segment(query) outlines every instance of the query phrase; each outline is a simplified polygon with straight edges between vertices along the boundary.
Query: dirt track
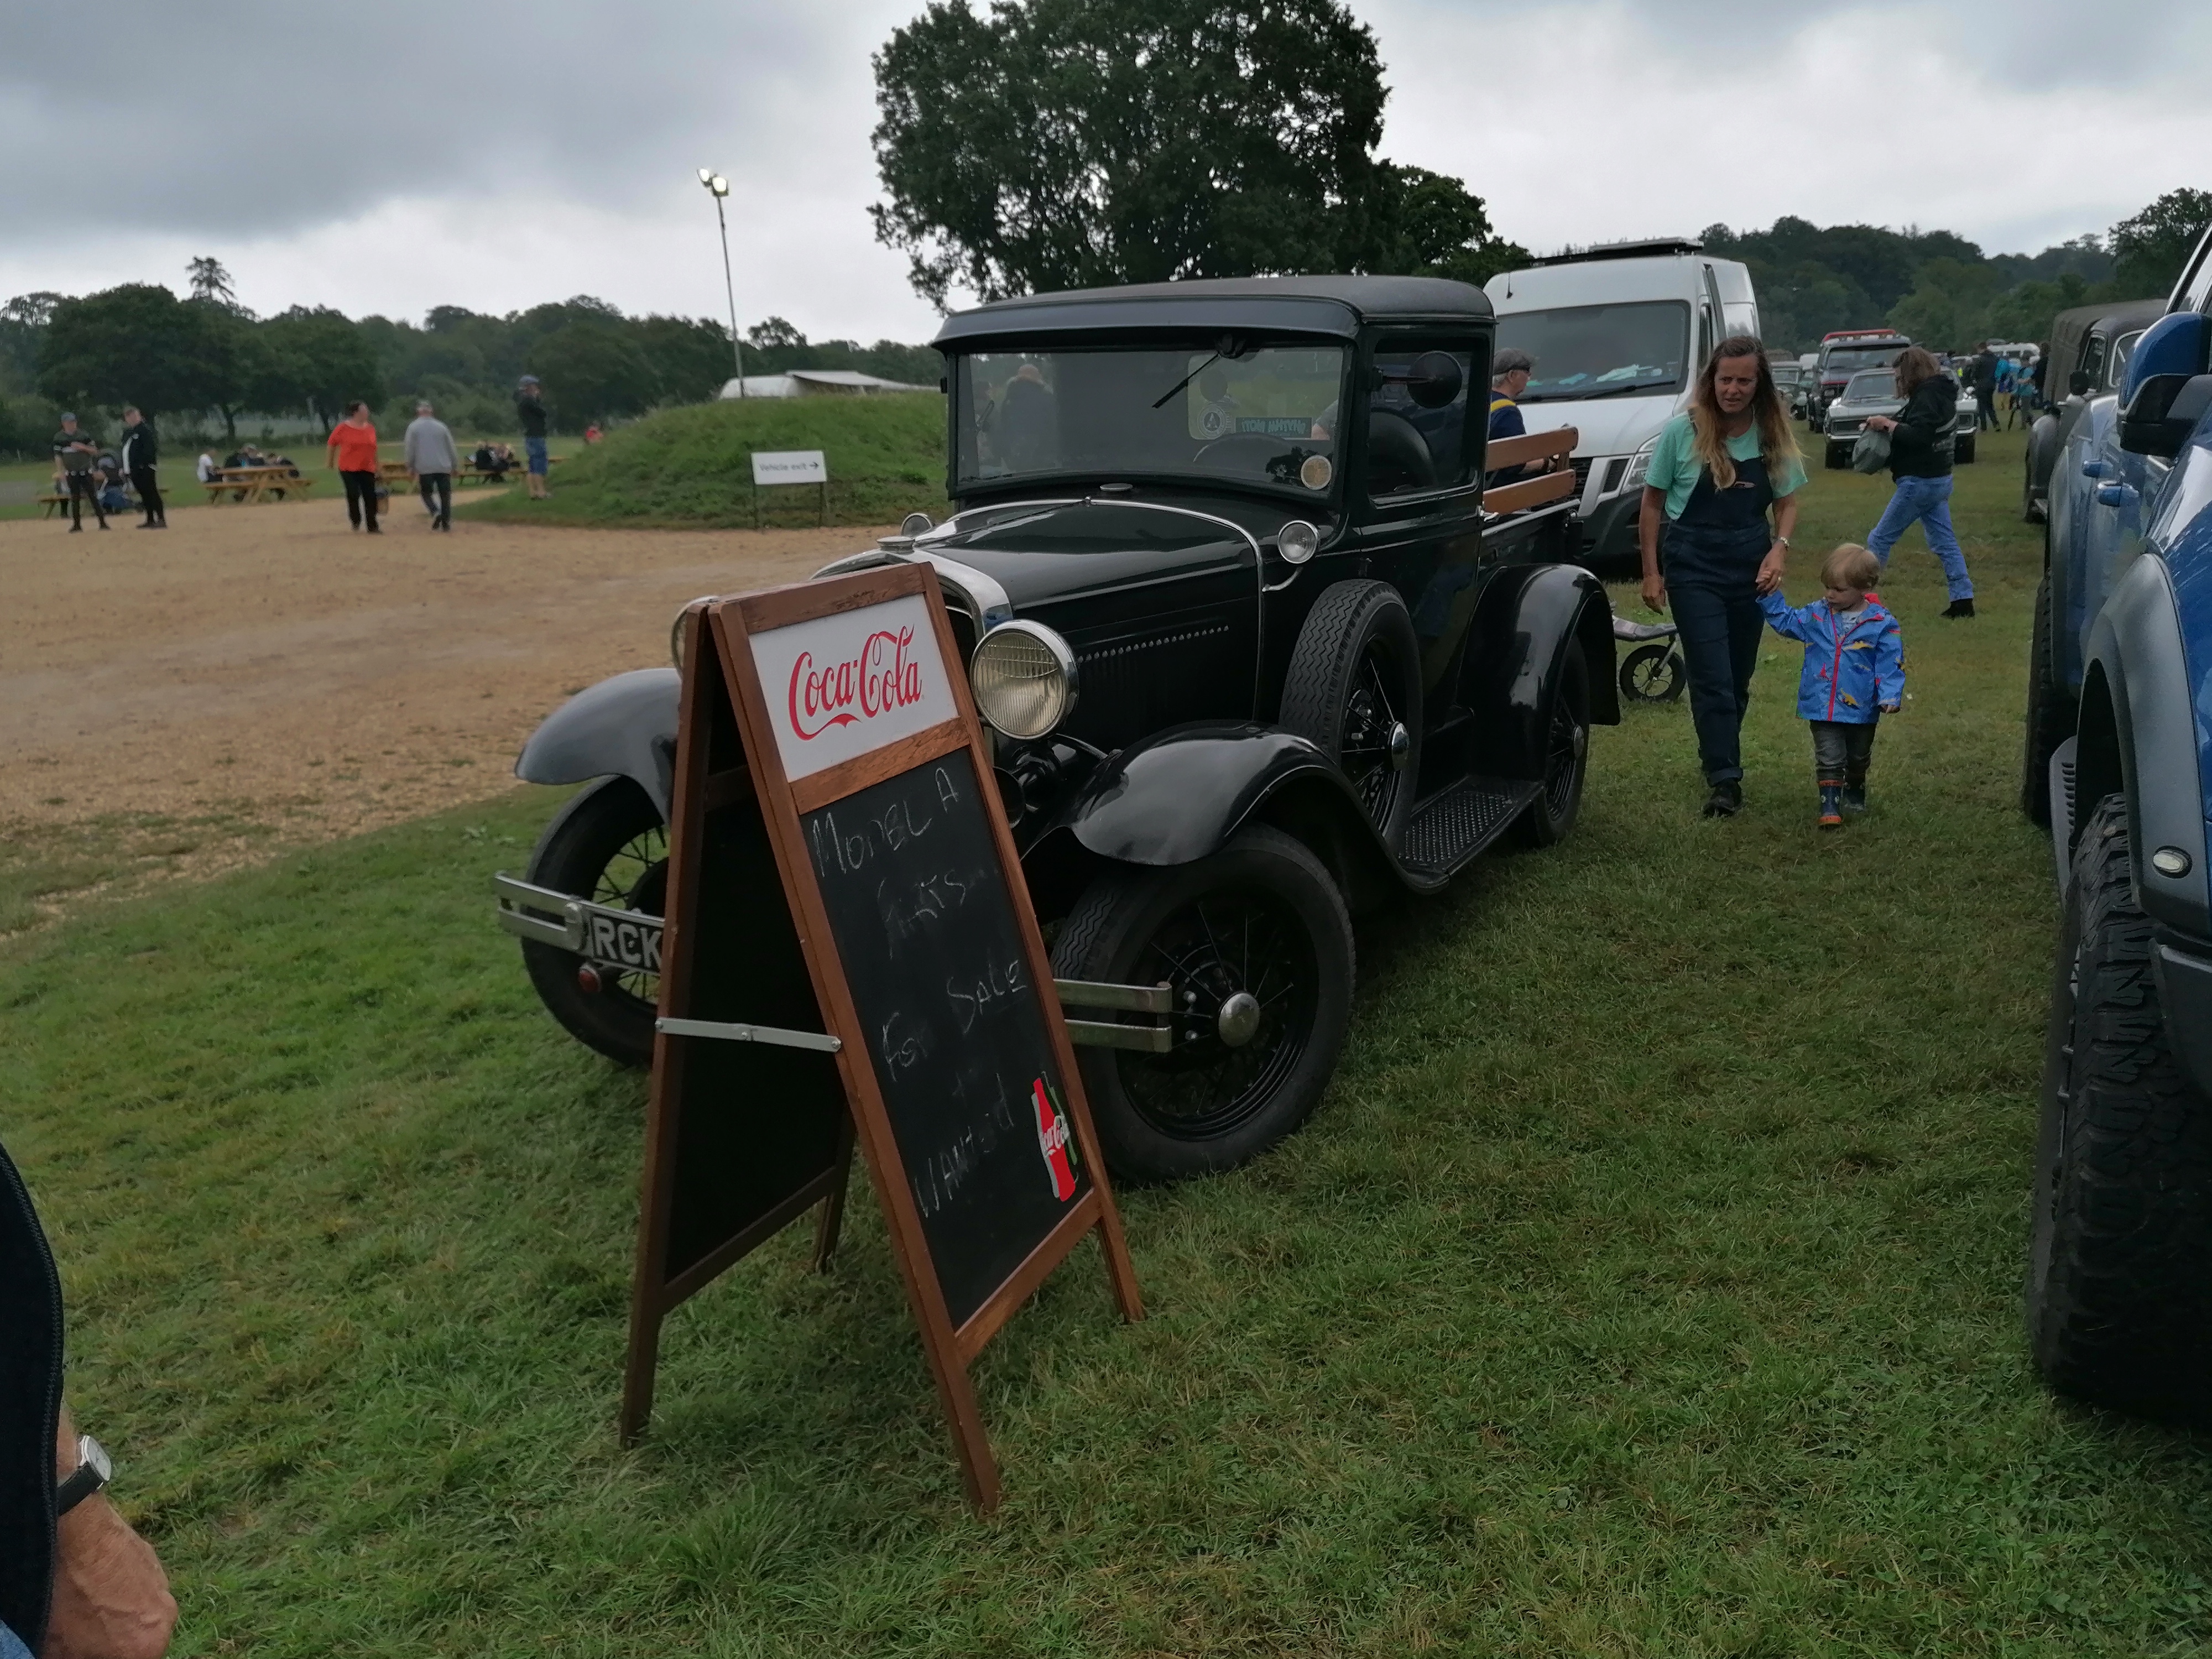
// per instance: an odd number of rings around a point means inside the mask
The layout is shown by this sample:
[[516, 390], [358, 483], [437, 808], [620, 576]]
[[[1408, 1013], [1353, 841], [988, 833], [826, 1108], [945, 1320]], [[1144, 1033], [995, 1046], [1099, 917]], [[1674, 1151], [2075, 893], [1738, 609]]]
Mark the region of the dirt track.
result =
[[0, 521], [0, 592], [7, 595], [0, 660], [0, 824], [58, 826], [115, 813], [207, 814], [277, 829], [284, 843], [340, 836], [488, 795], [506, 786], [520, 743], [565, 694], [613, 672], [666, 662], [669, 620], [692, 597], [799, 579], [838, 554], [867, 546], [875, 532], [862, 529], [680, 533], [526, 529], [458, 522], [451, 535], [434, 535], [409, 499], [376, 540], [350, 531], [339, 505], [328, 501], [179, 510], [167, 532], [68, 532], [52, 521]]

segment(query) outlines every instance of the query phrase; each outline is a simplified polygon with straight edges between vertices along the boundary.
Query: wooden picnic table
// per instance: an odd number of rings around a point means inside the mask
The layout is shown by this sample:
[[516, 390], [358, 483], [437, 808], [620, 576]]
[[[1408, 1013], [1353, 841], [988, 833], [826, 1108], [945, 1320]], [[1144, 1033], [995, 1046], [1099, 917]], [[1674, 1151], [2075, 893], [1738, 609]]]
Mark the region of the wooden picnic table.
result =
[[315, 480], [293, 465], [260, 465], [217, 469], [205, 484], [211, 504], [221, 501], [227, 493], [232, 501], [239, 502], [257, 501], [296, 491], [304, 495], [311, 489]]

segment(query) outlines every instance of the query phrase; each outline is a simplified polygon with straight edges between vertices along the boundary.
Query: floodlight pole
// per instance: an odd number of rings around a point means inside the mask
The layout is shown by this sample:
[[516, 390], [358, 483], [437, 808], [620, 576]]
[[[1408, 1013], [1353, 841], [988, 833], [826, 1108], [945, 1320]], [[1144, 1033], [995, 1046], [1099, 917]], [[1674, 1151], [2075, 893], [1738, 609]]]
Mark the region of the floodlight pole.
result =
[[731, 320], [731, 333], [739, 399], [745, 397], [741, 343], [739, 339], [724, 203], [729, 192], [727, 179], [708, 168], [701, 168], [698, 174], [701, 183], [714, 197], [726, 276], [726, 289]]

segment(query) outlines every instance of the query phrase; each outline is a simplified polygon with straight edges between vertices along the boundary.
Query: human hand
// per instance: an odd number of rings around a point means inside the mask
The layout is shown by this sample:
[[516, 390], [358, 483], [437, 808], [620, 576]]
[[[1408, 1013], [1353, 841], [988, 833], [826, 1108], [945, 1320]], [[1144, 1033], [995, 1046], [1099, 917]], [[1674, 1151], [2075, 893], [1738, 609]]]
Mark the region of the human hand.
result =
[[1754, 583], [1755, 592], [1762, 596], [1778, 592], [1782, 586], [1787, 550], [1778, 541], [1771, 548], [1759, 567]]
[[1667, 592], [1663, 576], [1658, 573], [1653, 572], [1644, 575], [1641, 586], [1641, 597], [1647, 609], [1663, 613], [1667, 609]]
[[1901, 708], [1901, 703], [1898, 702], [1886, 702], [1878, 704], [1879, 711], [1885, 714], [1898, 714]]
[[[178, 1612], [163, 1570], [151, 1547], [125, 1522], [104, 1493], [96, 1493], [76, 1504], [57, 1522], [52, 1607], [40, 1659], [159, 1659], [167, 1650]], [[76, 1467], [77, 1446], [76, 1430], [64, 1407], [57, 1437], [57, 1477], [64, 1478]]]
[[1870, 428], [1884, 432], [1894, 430], [1898, 423], [1893, 418], [1883, 416], [1874, 416], [1869, 417], [1865, 424]]

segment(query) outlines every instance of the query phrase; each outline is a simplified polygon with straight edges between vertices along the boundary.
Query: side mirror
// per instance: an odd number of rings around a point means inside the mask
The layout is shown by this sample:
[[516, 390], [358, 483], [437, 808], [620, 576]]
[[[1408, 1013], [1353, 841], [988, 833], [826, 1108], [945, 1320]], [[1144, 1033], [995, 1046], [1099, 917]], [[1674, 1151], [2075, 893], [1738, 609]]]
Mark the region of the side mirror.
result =
[[2119, 429], [2120, 447], [2130, 453], [2172, 459], [2180, 453], [2212, 407], [2212, 373], [2190, 376], [2172, 374], [2144, 377], [2122, 413]]
[[2071, 393], [2075, 396], [2086, 397], [2091, 390], [2091, 378], [2086, 372], [2077, 369], [2071, 373], [2069, 379], [2069, 387]]

